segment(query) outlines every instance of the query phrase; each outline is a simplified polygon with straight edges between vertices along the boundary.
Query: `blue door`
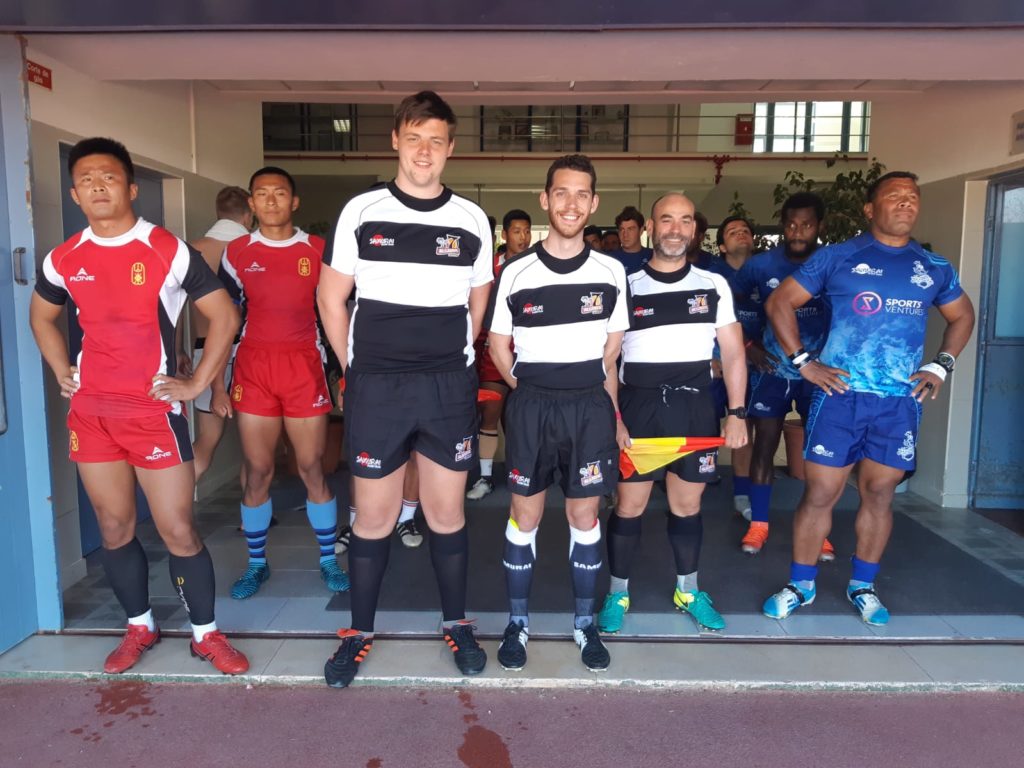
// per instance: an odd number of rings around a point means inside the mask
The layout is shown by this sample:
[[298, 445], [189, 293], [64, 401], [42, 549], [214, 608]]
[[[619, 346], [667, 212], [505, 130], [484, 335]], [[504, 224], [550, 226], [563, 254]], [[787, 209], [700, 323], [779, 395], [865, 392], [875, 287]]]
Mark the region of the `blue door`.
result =
[[28, 200], [29, 184], [29, 142], [22, 44], [14, 35], [0, 35], [0, 586], [0, 653], [39, 629], [60, 629], [61, 616], [48, 459], [41, 361], [29, 328], [28, 309], [34, 282], [34, 245]]
[[[155, 224], [163, 225], [163, 198], [162, 177], [154, 172], [136, 167], [135, 178], [140, 193], [132, 205], [136, 214]], [[81, 210], [73, 201], [68, 191], [73, 187], [67, 165], [71, 145], [61, 144], [60, 151], [62, 221], [64, 238], [68, 239], [89, 225]], [[78, 502], [82, 556], [92, 553], [101, 546], [101, 538], [95, 514], [82, 483], [78, 479]], [[82, 330], [77, 321], [74, 302], [68, 301], [68, 334], [71, 358], [75, 360], [81, 348]], [[136, 488], [137, 516], [139, 521], [149, 519], [151, 513], [141, 489]]]
[[988, 213], [989, 231], [981, 312], [978, 332], [979, 356], [974, 445], [972, 467], [972, 505], [983, 508], [1024, 509], [1024, 304], [1021, 300], [1021, 288], [1024, 284], [1024, 173], [995, 182], [990, 193]]

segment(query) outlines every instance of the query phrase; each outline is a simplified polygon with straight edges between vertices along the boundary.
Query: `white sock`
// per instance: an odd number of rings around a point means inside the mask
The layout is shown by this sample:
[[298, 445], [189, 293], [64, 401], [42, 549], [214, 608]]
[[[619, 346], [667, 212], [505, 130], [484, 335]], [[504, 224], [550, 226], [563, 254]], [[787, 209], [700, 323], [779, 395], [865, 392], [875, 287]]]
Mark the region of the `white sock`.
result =
[[684, 592], [697, 592], [698, 590], [697, 572], [695, 570], [692, 574], [677, 575], [677, 589]]
[[628, 593], [628, 579], [622, 579], [618, 577], [612, 576], [610, 578], [610, 583], [609, 592], [612, 593], [624, 592]]
[[208, 624], [202, 625], [191, 624], [194, 640], [198, 643], [202, 641], [206, 634], [217, 629], [217, 625], [215, 621]]
[[484, 477], [491, 478], [493, 471], [493, 459], [480, 459], [481, 476]]
[[149, 609], [144, 613], [135, 617], [128, 617], [128, 625], [146, 626], [151, 633], [156, 629], [154, 617], [151, 609]]
[[355, 523], [357, 510], [355, 506], [350, 506], [349, 509], [350, 514], [349, 527], [353, 527]]
[[414, 517], [419, 501], [415, 499], [411, 501], [403, 498], [400, 516], [398, 520], [398, 524], [411, 521]]

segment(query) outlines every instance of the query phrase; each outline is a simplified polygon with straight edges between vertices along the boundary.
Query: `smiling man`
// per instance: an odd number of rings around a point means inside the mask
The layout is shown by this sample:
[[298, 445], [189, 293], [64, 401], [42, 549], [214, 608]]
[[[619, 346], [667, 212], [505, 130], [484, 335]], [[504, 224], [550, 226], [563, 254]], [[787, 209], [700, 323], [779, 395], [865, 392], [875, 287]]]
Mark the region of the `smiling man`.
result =
[[[821, 249], [781, 284], [766, 301], [766, 312], [783, 354], [801, 377], [818, 388], [811, 401], [805, 440], [805, 490], [794, 519], [793, 559], [788, 583], [764, 603], [763, 612], [780, 620], [815, 599], [816, 561], [831, 527], [832, 511], [855, 464], [860, 501], [856, 521], [857, 543], [846, 597], [867, 624], [886, 625], [890, 616], [873, 587], [892, 528], [892, 501], [896, 486], [915, 465], [918, 429], [923, 401], [934, 399], [974, 330], [974, 309], [949, 261], [924, 249], [911, 236], [921, 205], [916, 175], [899, 171], [884, 174], [868, 188], [864, 212], [870, 230], [841, 244]], [[832, 307], [826, 344], [818, 358], [802, 346], [797, 310], [820, 294]], [[922, 365], [928, 309], [935, 305], [947, 324], [935, 360]]]
[[[414, 455], [419, 473], [420, 502], [430, 531], [429, 547], [441, 598], [444, 635], [459, 670], [468, 676], [483, 671], [487, 658], [474, 637], [474, 627], [465, 617], [468, 546], [464, 507], [467, 473], [477, 463], [477, 381], [473, 342], [479, 332], [493, 276], [493, 231], [480, 207], [442, 185], [441, 175], [455, 145], [456, 118], [450, 106], [433, 91], [423, 91], [403, 100], [395, 115], [392, 144], [399, 156], [396, 179], [354, 197], [343, 209], [324, 258], [318, 299], [325, 331], [344, 368], [347, 457], [359, 510], [348, 548], [352, 593], [352, 627], [341, 631], [342, 643], [325, 666], [325, 680], [333, 687], [347, 687], [371, 647], [378, 596], [390, 551], [389, 536], [398, 520], [407, 461]], [[355, 289], [357, 301], [350, 317], [345, 303]]]

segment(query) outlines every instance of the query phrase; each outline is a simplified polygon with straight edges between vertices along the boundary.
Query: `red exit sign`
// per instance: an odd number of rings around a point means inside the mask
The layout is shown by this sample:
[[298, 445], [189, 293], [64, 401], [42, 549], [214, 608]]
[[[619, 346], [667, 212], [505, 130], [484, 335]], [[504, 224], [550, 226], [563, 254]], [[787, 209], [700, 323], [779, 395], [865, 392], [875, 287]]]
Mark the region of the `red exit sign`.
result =
[[30, 60], [26, 60], [26, 75], [29, 82], [37, 84], [47, 89], [52, 90], [52, 70]]

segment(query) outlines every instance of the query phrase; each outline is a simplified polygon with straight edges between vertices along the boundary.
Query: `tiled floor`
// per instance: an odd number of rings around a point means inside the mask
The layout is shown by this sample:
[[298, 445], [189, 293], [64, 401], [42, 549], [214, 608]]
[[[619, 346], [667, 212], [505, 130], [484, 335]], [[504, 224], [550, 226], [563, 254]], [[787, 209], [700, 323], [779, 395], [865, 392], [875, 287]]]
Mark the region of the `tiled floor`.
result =
[[[736, 545], [746, 527], [731, 513], [728, 480], [705, 495], [705, 541], [701, 570], [703, 587], [712, 593], [728, 624], [726, 632], [703, 636], [733, 639], [784, 640], [818, 638], [890, 642], [908, 639], [1024, 639], [1024, 538], [971, 511], [939, 509], [910, 494], [897, 497], [897, 523], [879, 584], [894, 616], [888, 628], [864, 626], [841, 597], [853, 543], [852, 520], [857, 495], [849, 490], [838, 505], [832, 539], [840, 556], [837, 564], [821, 568], [818, 601], [782, 623], [767, 619], [758, 612], [762, 599], [785, 581], [791, 512], [800, 494], [800, 483], [780, 477], [773, 500], [772, 539], [756, 560], [741, 555]], [[313, 536], [304, 517], [302, 489], [294, 478], [285, 478], [274, 487], [275, 513], [281, 524], [271, 529], [268, 550], [274, 573], [257, 596], [245, 601], [231, 601], [228, 590], [247, 562], [243, 537], [238, 532], [237, 489], [226, 489], [198, 506], [198, 526], [213, 556], [218, 582], [218, 624], [233, 633], [328, 635], [348, 622], [348, 596], [328, 594], [319, 577]], [[629, 614], [621, 637], [697, 639], [700, 635], [690, 619], [671, 610], [671, 562], [663, 536], [664, 496], [656, 494], [645, 518], [643, 542], [633, 586], [633, 611]], [[499, 636], [506, 620], [500, 550], [508, 497], [501, 489], [483, 501], [466, 503], [472, 541], [469, 604], [484, 636]], [[437, 597], [426, 544], [418, 550], [407, 550], [394, 540], [377, 623], [379, 633], [395, 635], [435, 634], [438, 630]], [[564, 562], [566, 532], [558, 498], [552, 498], [541, 533], [531, 626], [533, 637], [565, 637], [571, 629], [568, 579]], [[68, 630], [116, 630], [125, 619], [107, 585], [98, 561], [90, 557], [87, 577], [65, 591], [65, 625]], [[150, 590], [154, 610], [164, 630], [187, 630], [187, 618], [168, 581], [166, 553], [152, 525], [143, 524], [138, 533], [150, 557]], [[332, 477], [344, 520], [347, 503], [347, 476]]]

